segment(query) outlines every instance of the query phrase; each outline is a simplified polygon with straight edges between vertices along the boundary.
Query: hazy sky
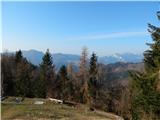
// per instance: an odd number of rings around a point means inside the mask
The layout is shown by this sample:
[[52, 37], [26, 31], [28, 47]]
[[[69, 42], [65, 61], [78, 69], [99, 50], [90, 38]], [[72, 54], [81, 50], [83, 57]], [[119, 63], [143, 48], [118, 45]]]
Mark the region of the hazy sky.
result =
[[141, 53], [148, 48], [145, 43], [147, 42], [151, 42], [151, 38], [147, 30], [147, 23], [151, 23], [155, 25], [159, 25], [159, 22], [156, 16], [156, 12], [160, 9], [160, 4], [157, 2], [2, 2], [2, 25], [3, 49], [7, 49], [13, 51], [20, 49], [25, 50], [34, 49], [42, 51], [46, 51], [47, 48], [49, 48], [51, 52], [58, 53], [56, 52], [76, 54], [80, 54], [83, 46], [87, 46], [90, 52], [94, 51], [100, 56], [116, 53], [124, 53], [128, 52], [137, 53]]

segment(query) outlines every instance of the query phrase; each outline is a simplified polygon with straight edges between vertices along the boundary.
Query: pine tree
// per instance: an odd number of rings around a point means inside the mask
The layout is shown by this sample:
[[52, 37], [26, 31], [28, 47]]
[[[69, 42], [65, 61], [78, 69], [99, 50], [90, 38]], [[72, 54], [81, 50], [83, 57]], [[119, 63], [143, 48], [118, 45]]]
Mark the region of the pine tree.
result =
[[30, 77], [32, 69], [31, 68], [31, 64], [26, 60], [27, 59], [23, 57], [21, 50], [17, 51], [19, 52], [16, 52], [15, 58], [16, 66], [15, 79], [15, 83], [14, 87], [15, 95], [24, 97], [28, 96], [26, 97], [30, 97], [31, 93], [31, 88], [30, 90], [31, 82], [31, 75]]
[[97, 57], [95, 53], [92, 53], [92, 55], [90, 59], [90, 68], [89, 69], [90, 79], [95, 80], [97, 80], [98, 69], [97, 64]]
[[150, 24], [148, 25], [149, 27], [149, 32], [151, 33], [153, 41], [155, 42], [151, 44], [147, 44], [149, 45], [151, 49], [146, 51], [145, 51], [144, 55], [145, 59], [144, 57], [145, 67], [145, 69], [147, 73], [151, 73], [151, 74], [156, 72], [160, 70], [160, 28], [154, 26]]
[[60, 87], [61, 85], [61, 98], [67, 100], [71, 100], [73, 97], [73, 92], [74, 94], [73, 88], [73, 84], [71, 80], [69, 79], [67, 69], [65, 65], [61, 66], [61, 67], [59, 71], [59, 74], [61, 83]]
[[22, 62], [21, 62], [17, 64], [16, 75], [15, 90], [16, 95], [19, 96], [26, 97], [30, 97], [30, 93], [31, 79], [30, 73], [31, 71], [30, 65], [24, 61]]
[[43, 97], [52, 97], [52, 91], [53, 93], [52, 88], [53, 82], [55, 78], [54, 66], [52, 62], [52, 57], [49, 51], [49, 50], [48, 48], [45, 54], [42, 59], [42, 63], [40, 65], [40, 80], [37, 82], [40, 82], [36, 85], [39, 85], [39, 90], [37, 90], [41, 93], [40, 96]]
[[23, 58], [21, 50], [20, 50], [16, 52], [15, 57], [15, 62], [17, 63], [21, 62]]
[[92, 53], [92, 55], [90, 59], [90, 63], [89, 74], [90, 77], [88, 82], [89, 88], [90, 101], [90, 105], [91, 107], [94, 103], [94, 99], [95, 101], [97, 97], [98, 85], [98, 79], [97, 81], [98, 74], [97, 59], [97, 57], [95, 53]]
[[61, 83], [60, 87], [61, 85], [61, 97], [62, 99], [66, 99], [67, 98], [68, 90], [67, 92], [67, 87], [68, 79], [66, 66], [63, 65], [63, 67], [62, 65], [59, 71], [59, 74]]
[[132, 118], [133, 120], [150, 119], [160, 119], [160, 89], [159, 91], [160, 85], [160, 28], [158, 27], [152, 26], [154, 25], [149, 24], [149, 31], [151, 34], [153, 41], [153, 43], [151, 44], [146, 44], [150, 46], [150, 49], [144, 52], [144, 59], [145, 73], [140, 73], [134, 72], [136, 73], [131, 73], [131, 77], [133, 78], [132, 83], [132, 104], [131, 108]]

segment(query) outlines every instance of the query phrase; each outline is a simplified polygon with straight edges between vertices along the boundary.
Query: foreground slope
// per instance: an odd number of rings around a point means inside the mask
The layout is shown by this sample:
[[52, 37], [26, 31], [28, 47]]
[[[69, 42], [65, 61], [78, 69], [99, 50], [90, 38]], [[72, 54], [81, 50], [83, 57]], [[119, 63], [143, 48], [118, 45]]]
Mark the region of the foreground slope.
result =
[[[117, 116], [112, 114], [101, 111], [95, 110], [97, 111], [90, 111], [87, 106], [82, 105], [76, 106], [78, 107], [73, 107], [62, 104], [58, 104], [50, 102], [44, 99], [36, 99], [38, 98], [31, 99], [27, 98], [21, 103], [15, 103], [15, 99], [14, 97], [10, 97], [1, 102], [3, 103], [1, 105], [2, 111], [0, 112], [2, 112], [1, 116], [3, 120], [12, 119], [31, 119], [55, 120], [121, 120], [120, 117]], [[36, 101], [39, 100], [46, 102], [45, 103], [41, 105], [37, 105], [33, 103]]]

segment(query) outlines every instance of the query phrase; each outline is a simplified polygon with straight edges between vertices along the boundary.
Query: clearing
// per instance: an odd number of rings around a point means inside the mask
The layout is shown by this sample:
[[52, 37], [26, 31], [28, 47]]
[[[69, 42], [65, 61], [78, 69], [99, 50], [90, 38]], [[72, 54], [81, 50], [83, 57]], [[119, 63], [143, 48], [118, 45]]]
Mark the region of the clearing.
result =
[[[51, 102], [46, 99], [34, 98], [25, 98], [23, 102], [19, 103], [16, 103], [15, 101], [15, 97], [8, 97], [8, 98], [1, 102], [1, 114], [2, 120], [14, 119], [19, 120], [17, 119], [21, 120], [25, 119], [26, 120], [63, 120], [124, 120], [120, 118], [120, 117], [113, 114], [97, 110], [93, 111], [90, 111], [89, 108], [84, 105], [81, 105], [77, 107], [73, 107], [63, 104], [58, 104]], [[45, 103], [39, 105], [35, 104], [34, 105], [35, 101], [42, 101]]]

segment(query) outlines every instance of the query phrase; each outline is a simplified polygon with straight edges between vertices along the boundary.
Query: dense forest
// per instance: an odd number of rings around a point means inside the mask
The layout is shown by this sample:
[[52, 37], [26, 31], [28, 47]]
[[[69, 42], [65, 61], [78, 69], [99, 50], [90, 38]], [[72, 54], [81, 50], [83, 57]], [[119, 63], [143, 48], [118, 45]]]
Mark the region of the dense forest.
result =
[[98, 63], [97, 58], [98, 56], [93, 52], [90, 58], [88, 58], [88, 52], [86, 46], [82, 50], [78, 71], [74, 71], [72, 64], [64, 65], [56, 72], [54, 62], [53, 60], [48, 48], [42, 59], [42, 63], [38, 66], [36, 66], [31, 63], [25, 58], [20, 50], [14, 54], [4, 53], [1, 56], [2, 77], [1, 81], [2, 85], [1, 90], [1, 96], [14, 96], [27, 97], [34, 98], [32, 97], [45, 98], [54, 98], [71, 101], [82, 103], [87, 105], [91, 108], [101, 109], [109, 112], [113, 112], [121, 116], [127, 120], [156, 120], [160, 119], [160, 28], [150, 24], [148, 25], [149, 29], [148, 30], [151, 34], [154, 43], [148, 44], [150, 47], [150, 49], [144, 52], [144, 71], [137, 71], [133, 70], [127, 72], [130, 76], [127, 85], [123, 85], [118, 82], [106, 80], [108, 76], [103, 72], [107, 69], [105, 65]]

